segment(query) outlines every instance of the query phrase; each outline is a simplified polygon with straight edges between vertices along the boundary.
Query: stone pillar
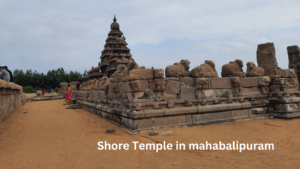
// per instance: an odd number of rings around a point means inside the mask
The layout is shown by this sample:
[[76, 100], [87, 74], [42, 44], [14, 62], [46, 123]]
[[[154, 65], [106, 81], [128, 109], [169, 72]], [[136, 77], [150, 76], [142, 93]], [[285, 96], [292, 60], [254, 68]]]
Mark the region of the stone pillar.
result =
[[265, 75], [275, 75], [275, 72], [278, 66], [278, 65], [275, 54], [275, 48], [273, 43], [266, 43], [264, 44], [259, 44], [257, 50], [257, 62], [259, 67], [263, 67], [265, 71]]
[[300, 48], [296, 45], [294, 46], [289, 46], [288, 45], [287, 50], [289, 61], [289, 69], [294, 69], [296, 74], [297, 75], [299, 84], [300, 84]]

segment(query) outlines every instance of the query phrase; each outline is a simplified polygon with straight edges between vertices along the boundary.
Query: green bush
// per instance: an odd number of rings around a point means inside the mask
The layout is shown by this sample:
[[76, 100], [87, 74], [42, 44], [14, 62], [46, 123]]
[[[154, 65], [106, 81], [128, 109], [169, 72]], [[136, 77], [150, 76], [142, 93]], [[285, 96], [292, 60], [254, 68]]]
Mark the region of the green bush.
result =
[[25, 86], [23, 89], [23, 92], [26, 93], [36, 93], [35, 89], [33, 87], [29, 86]]

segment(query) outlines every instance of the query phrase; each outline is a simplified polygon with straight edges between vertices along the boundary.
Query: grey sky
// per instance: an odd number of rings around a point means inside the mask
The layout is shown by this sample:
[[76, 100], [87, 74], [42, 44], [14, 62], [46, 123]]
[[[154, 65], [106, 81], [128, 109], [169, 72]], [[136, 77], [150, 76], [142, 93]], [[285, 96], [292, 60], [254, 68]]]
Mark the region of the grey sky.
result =
[[134, 58], [140, 66], [163, 68], [182, 59], [190, 60], [192, 68], [201, 64], [206, 60], [213, 60], [220, 76], [222, 65], [236, 59], [244, 60], [244, 65], [249, 61], [256, 63], [256, 50], [259, 43], [274, 42], [278, 64], [283, 68], [288, 68], [288, 63], [286, 47], [292, 45], [300, 45], [300, 29], [299, 0], [287, 0], [283, 1], [273, 0], [245, 0], [207, 1], [147, 0], [126, 1], [122, 0], [107, 1], [91, 0], [80, 1], [72, 0], [5, 0], [0, 0], [0, 65], [6, 65], [13, 70], [17, 68], [25, 70], [31, 69], [43, 72], [61, 67], [68, 71], [74, 70], [82, 72], [86, 69], [88, 70], [93, 66], [97, 66], [114, 15], [115, 13], [120, 27], [126, 38]]

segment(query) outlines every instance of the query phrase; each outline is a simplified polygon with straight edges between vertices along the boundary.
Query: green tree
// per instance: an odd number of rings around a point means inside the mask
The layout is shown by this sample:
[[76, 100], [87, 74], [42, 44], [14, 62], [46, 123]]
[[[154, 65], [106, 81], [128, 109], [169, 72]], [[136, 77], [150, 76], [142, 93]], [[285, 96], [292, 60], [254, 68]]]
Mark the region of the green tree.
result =
[[42, 73], [38, 73], [35, 69], [34, 73], [31, 69], [25, 71], [17, 69], [13, 71], [14, 79], [15, 83], [20, 85], [23, 86], [30, 86], [34, 88], [37, 87], [41, 88], [45, 88], [49, 86], [53, 88], [59, 87], [59, 83], [63, 82], [80, 81], [84, 81], [84, 77], [88, 74], [87, 73], [86, 69], [82, 75], [80, 72], [74, 71], [70, 71], [70, 73], [66, 72], [63, 68], [59, 68], [56, 70], [49, 70], [46, 74]]

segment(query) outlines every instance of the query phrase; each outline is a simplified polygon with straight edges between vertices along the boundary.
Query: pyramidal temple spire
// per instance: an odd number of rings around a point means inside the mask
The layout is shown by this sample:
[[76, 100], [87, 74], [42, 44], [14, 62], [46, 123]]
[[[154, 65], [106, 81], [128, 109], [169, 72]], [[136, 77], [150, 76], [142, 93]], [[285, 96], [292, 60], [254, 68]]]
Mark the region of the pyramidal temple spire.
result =
[[114, 17], [113, 21], [116, 22], [117, 18], [116, 20], [115, 14]]

